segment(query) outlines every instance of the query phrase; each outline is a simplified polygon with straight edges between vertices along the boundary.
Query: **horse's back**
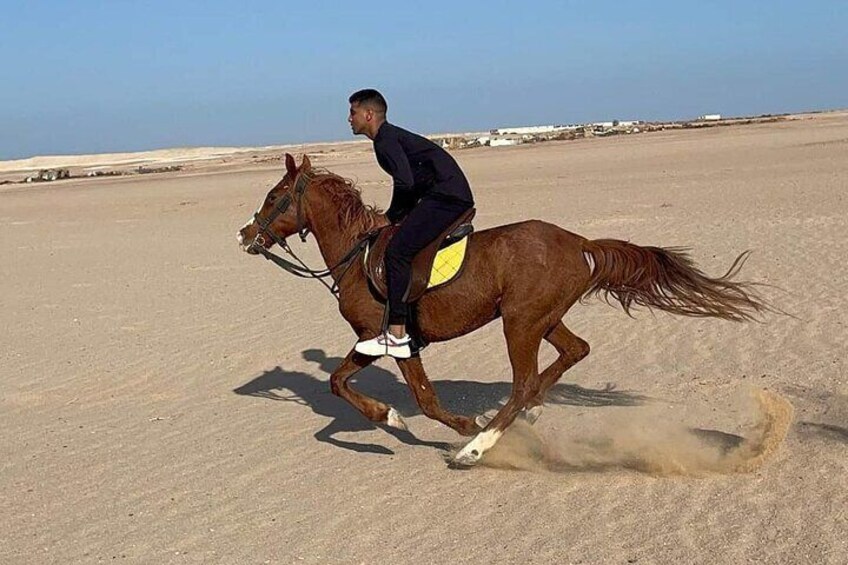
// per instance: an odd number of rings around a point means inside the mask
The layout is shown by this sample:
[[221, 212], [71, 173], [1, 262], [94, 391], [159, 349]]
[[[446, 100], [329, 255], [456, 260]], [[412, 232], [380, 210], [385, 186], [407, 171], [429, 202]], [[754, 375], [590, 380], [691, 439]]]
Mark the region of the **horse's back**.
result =
[[586, 240], [586, 238], [565, 229], [555, 224], [536, 219], [532, 219], [493, 227], [475, 231], [474, 235], [481, 236], [507, 237], [511, 238], [518, 237], [527, 237], [535, 239], [555, 241], [561, 244], [568, 242], [572, 242], [578, 244]]
[[475, 231], [470, 237], [463, 273], [457, 280], [426, 293], [420, 302], [426, 337], [433, 341], [440, 341], [466, 333], [501, 315], [502, 302], [510, 296], [521, 296], [546, 304], [570, 303], [579, 298], [588, 286], [591, 274], [582, 252], [582, 245], [587, 239], [552, 224], [537, 220], [531, 220]]
[[539, 220], [529, 220], [495, 227], [475, 232], [469, 246], [469, 256], [482, 255], [488, 264], [501, 265], [511, 270], [535, 270], [539, 266], [569, 270], [577, 269], [585, 263], [581, 252], [586, 238], [550, 223]]
[[541, 277], [540, 284], [549, 279], [552, 284], [559, 278], [580, 273], [589, 276], [588, 266], [582, 254], [584, 237], [571, 232], [553, 224], [539, 220], [528, 220], [483, 230], [474, 234], [469, 249], [469, 256], [484, 259], [486, 264], [497, 268], [493, 274], [502, 282], [506, 291], [508, 285], [518, 279], [524, 279], [532, 273]]

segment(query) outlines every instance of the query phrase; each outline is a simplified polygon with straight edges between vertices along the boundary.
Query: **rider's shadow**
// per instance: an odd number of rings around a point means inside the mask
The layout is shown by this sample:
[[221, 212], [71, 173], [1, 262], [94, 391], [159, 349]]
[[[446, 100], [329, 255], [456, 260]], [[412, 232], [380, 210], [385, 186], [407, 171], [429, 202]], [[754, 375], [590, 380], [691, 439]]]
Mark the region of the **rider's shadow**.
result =
[[[419, 440], [410, 433], [386, 426], [373, 424], [342, 399], [331, 394], [328, 382], [308, 373], [289, 371], [276, 367], [233, 390], [237, 394], [295, 403], [308, 407], [315, 413], [332, 419], [328, 425], [313, 435], [317, 440], [350, 450], [381, 454], [393, 454], [391, 450], [383, 446], [345, 441], [334, 437], [337, 433], [375, 430], [378, 426], [406, 444], [427, 446], [447, 450], [450, 446], [444, 443]], [[506, 382], [484, 383], [466, 380], [439, 380], [432, 383], [444, 408], [456, 413], [471, 415], [498, 409], [511, 392], [511, 384]], [[391, 372], [371, 364], [350, 380], [357, 390], [391, 405], [405, 417], [421, 414], [407, 386]], [[589, 389], [566, 383], [558, 383], [551, 388], [546, 399], [547, 404], [577, 405], [586, 407], [615, 406], [633, 406], [645, 403], [649, 398], [637, 394], [615, 390], [611, 384], [603, 389]], [[309, 349], [302, 352], [304, 359], [316, 363], [322, 372], [330, 375], [344, 359], [337, 357], [327, 357], [325, 351], [318, 349]]]

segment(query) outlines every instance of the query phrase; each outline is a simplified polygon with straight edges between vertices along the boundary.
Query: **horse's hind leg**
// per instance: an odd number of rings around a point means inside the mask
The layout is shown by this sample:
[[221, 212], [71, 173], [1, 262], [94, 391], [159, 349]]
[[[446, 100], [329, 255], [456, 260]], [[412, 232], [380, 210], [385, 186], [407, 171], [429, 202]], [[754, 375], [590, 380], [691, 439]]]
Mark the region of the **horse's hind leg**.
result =
[[334, 394], [344, 399], [371, 421], [377, 423], [384, 423], [395, 428], [406, 429], [402, 419], [395, 409], [361, 393], [352, 388], [348, 383], [349, 378], [362, 369], [373, 363], [376, 358], [360, 354], [351, 350], [339, 366], [332, 374], [330, 378], [331, 389]]
[[472, 418], [456, 415], [447, 411], [441, 407], [439, 400], [425, 372], [420, 358], [415, 357], [396, 361], [418, 404], [425, 415], [450, 427], [462, 435], [470, 436], [482, 431]]
[[533, 424], [541, 414], [544, 399], [547, 392], [562, 376], [566, 371], [589, 354], [590, 350], [589, 344], [571, 332], [561, 320], [544, 336], [545, 340], [555, 347], [559, 354], [558, 358], [544, 370], [537, 381], [526, 407], [526, 418]]
[[475, 465], [481, 458], [485, 452], [494, 446], [506, 430], [514, 421], [519, 412], [523, 409], [536, 389], [535, 383], [538, 379], [538, 353], [544, 331], [531, 323], [522, 324], [520, 320], [511, 320], [505, 316], [504, 323], [509, 356], [513, 372], [513, 386], [509, 400], [479, 434], [461, 449], [454, 458], [453, 464], [461, 467]]

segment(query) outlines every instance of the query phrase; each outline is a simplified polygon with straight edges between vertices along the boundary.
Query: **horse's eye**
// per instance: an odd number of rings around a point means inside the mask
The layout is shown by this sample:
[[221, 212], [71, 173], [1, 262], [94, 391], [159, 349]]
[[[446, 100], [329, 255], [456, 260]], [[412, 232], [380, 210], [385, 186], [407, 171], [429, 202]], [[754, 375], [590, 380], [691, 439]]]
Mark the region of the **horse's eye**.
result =
[[277, 197], [275, 194], [270, 194], [268, 197], [268, 202], [269, 204], [273, 204], [275, 201]]

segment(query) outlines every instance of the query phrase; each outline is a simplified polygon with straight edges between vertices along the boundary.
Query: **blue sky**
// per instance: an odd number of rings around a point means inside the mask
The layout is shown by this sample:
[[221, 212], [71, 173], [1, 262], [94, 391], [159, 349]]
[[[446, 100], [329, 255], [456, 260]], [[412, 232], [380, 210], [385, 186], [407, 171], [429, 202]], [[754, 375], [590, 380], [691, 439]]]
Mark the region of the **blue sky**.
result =
[[843, 1], [628, 1], [420, 2], [224, 1], [112, 2], [3, 2], [4, 25], [0, 35], [0, 160], [36, 155], [139, 150], [173, 146], [260, 145], [352, 138], [346, 123], [348, 95], [357, 88], [376, 87], [387, 95], [390, 121], [425, 133], [490, 129], [497, 126], [579, 122], [606, 119], [680, 119], [707, 113], [742, 115], [848, 107], [848, 8]]

